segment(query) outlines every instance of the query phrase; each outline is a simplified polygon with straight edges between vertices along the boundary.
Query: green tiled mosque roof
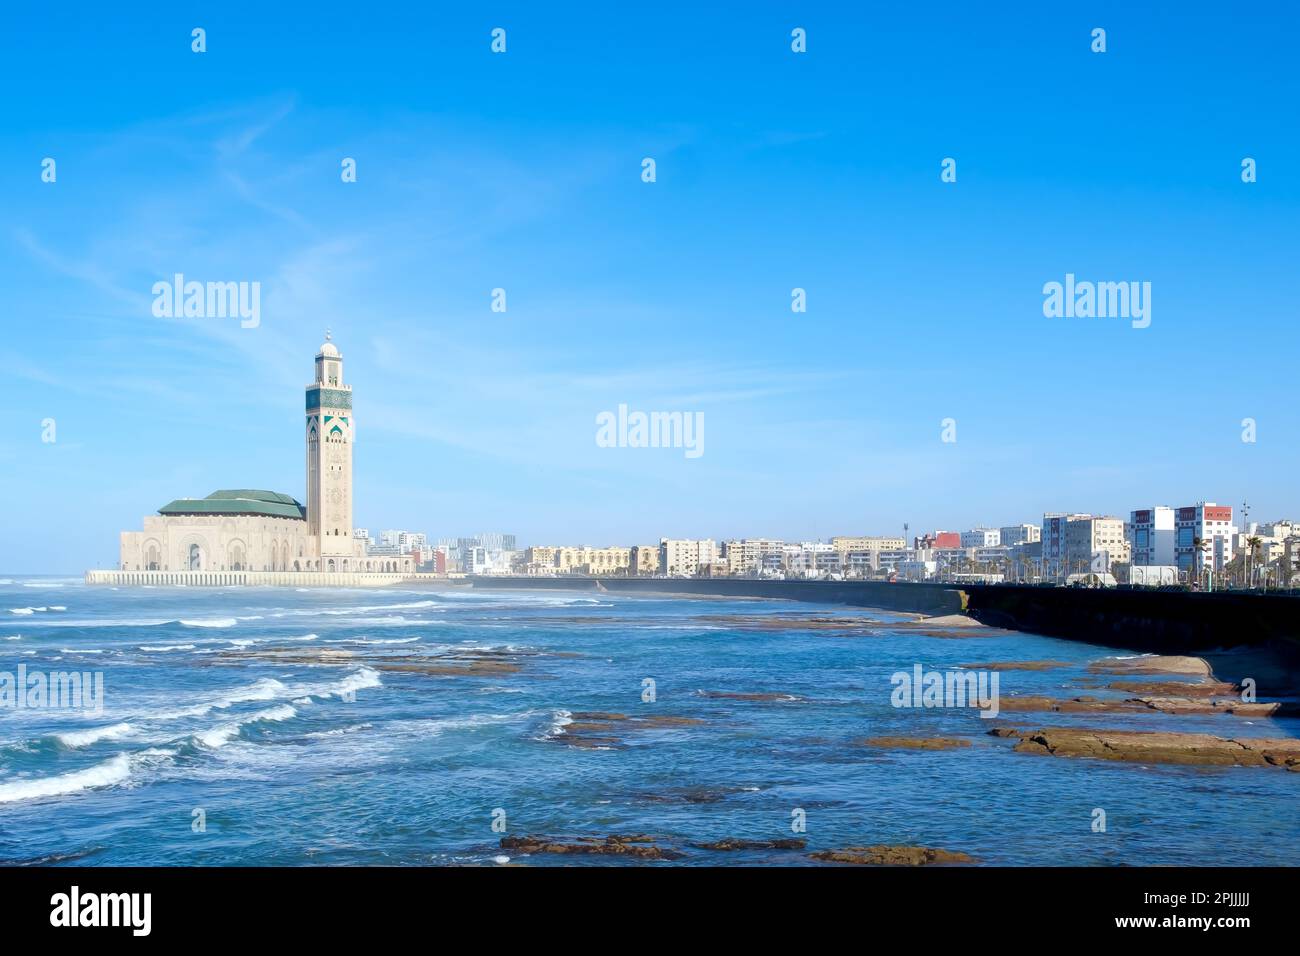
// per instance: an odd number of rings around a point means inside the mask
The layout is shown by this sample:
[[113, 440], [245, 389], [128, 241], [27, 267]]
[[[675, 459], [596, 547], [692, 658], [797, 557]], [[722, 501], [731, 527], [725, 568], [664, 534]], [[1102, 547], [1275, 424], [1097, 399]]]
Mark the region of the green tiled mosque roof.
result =
[[303, 505], [288, 495], [264, 490], [236, 489], [216, 491], [202, 499], [177, 499], [160, 508], [158, 514], [166, 515], [252, 515], [305, 520], [305, 509]]

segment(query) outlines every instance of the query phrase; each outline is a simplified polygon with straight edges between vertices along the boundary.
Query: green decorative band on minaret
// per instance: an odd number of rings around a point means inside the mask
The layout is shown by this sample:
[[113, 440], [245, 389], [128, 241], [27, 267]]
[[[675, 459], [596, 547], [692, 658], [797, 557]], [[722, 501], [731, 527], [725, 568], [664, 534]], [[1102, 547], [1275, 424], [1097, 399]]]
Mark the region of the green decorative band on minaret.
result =
[[306, 392], [306, 410], [323, 407], [352, 409], [352, 399], [351, 392], [346, 390], [322, 388], [309, 388]]

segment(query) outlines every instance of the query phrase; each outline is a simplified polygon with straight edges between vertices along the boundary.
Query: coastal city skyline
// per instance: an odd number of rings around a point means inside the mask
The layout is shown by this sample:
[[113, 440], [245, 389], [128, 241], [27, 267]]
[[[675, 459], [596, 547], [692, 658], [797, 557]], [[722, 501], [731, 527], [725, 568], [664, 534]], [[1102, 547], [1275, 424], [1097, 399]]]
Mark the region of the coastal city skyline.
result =
[[[1249, 523], [1250, 505], [1243, 501], [1238, 526], [1232, 506], [1203, 501], [1176, 508], [1161, 504], [1130, 512], [1129, 518], [1087, 512], [1045, 512], [1041, 524], [977, 525], [962, 531], [928, 530], [909, 538], [910, 523], [903, 523], [903, 536], [834, 534], [827, 540], [761, 538], [659, 538], [657, 543], [631, 545], [535, 544], [522, 547], [514, 533], [429, 540], [428, 533], [387, 529], [375, 540], [354, 522], [353, 456], [358, 423], [344, 356], [328, 329], [313, 361], [313, 377], [305, 389], [306, 493], [301, 501], [283, 492], [242, 487], [176, 498], [145, 518], [143, 531], [124, 531], [115, 568], [89, 578], [99, 583], [144, 583], [159, 572], [310, 572], [346, 575], [361, 572], [406, 576], [601, 574], [680, 577], [768, 577], [818, 579], [1033, 581], [1157, 584], [1193, 583], [1212, 586], [1214, 574], [1231, 574], [1234, 556], [1240, 583], [1289, 586], [1300, 571], [1300, 527], [1288, 519]], [[693, 434], [679, 415], [652, 413], [631, 427], [642, 431], [632, 448], [685, 446], [703, 452], [702, 414]], [[639, 416], [620, 404], [618, 412], [597, 415], [596, 445], [627, 446], [629, 423]], [[176, 277], [174, 300], [167, 282], [158, 286], [175, 304], [190, 296], [200, 309], [205, 289]], [[233, 579], [200, 578], [203, 584]]]
[[[1092, 52], [1091, 23], [1055, 10], [1026, 10], [991, 36], [979, 11], [947, 9], [943, 31], [896, 11], [811, 10], [802, 25], [773, 7], [743, 21], [709, 10], [647, 22], [584, 7], [511, 12], [508, 52], [491, 53], [491, 24], [470, 13], [418, 11], [400, 39], [376, 22], [302, 42], [295, 17], [274, 11], [250, 34], [235, 11], [210, 11], [204, 54], [191, 52], [190, 23], [104, 23], [95, 44], [68, 44], [32, 11], [18, 13], [34, 40], [0, 62], [0, 75], [19, 92], [3, 133], [3, 280], [12, 313], [0, 357], [13, 388], [0, 436], [4, 492], [20, 502], [0, 551], [4, 572], [73, 572], [114, 563], [116, 534], [166, 499], [248, 484], [304, 495], [299, 462], [282, 450], [297, 438], [302, 346], [332, 327], [363, 393], [356, 521], [369, 527], [510, 528], [526, 540], [645, 541], [667, 534], [821, 540], [846, 531], [1009, 524], [1059, 508], [1125, 515], [1140, 500], [1251, 502], [1262, 516], [1290, 514], [1299, 435], [1288, 363], [1299, 339], [1289, 311], [1298, 189], [1284, 171], [1298, 134], [1284, 122], [1297, 80], [1266, 72], [1287, 33], [1215, 21], [1213, 70], [1184, 54], [1206, 41], [1203, 25], [1117, 7], [1105, 10], [1108, 50]], [[702, 416], [704, 452], [599, 445], [597, 417], [620, 407]], [[153, 291], [175, 280], [259, 284], [258, 317], [193, 317]], [[1045, 288], [1128, 284], [1143, 319], [1049, 309]], [[1084, 102], [1097, 112], [1098, 135], [1080, 135], [1057, 105]], [[334, 56], [362, 66], [343, 88], [318, 65]], [[791, 50], [793, 27], [806, 30], [806, 53]]]

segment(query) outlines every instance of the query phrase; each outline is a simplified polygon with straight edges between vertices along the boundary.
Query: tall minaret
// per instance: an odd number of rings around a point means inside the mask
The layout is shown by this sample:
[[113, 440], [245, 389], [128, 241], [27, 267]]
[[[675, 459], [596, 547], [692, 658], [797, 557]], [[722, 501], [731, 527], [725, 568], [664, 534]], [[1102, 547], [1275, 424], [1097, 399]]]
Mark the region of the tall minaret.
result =
[[351, 556], [354, 549], [352, 533], [352, 456], [353, 430], [351, 386], [342, 383], [342, 358], [327, 329], [326, 340], [315, 357], [315, 381], [306, 388], [307, 521], [309, 533], [318, 537], [321, 557]]

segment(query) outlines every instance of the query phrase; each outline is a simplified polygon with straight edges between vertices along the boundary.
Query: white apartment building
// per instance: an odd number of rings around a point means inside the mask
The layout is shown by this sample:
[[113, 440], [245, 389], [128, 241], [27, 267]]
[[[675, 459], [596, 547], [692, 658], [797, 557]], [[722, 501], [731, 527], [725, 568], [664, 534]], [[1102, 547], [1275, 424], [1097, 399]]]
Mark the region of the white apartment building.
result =
[[1233, 558], [1232, 544], [1238, 529], [1232, 522], [1233, 510], [1231, 506], [1219, 506], [1212, 502], [1202, 502], [1195, 505], [1178, 508], [1175, 517], [1176, 538], [1175, 543], [1176, 563], [1181, 570], [1188, 571], [1196, 578], [1206, 566], [1218, 572]]
[[1175, 509], [1167, 506], [1156, 506], [1151, 508], [1132, 511], [1130, 517], [1132, 563], [1136, 566], [1173, 566], [1175, 562]]
[[1031, 524], [1020, 524], [1012, 526], [1003, 527], [999, 529], [999, 544], [1006, 546], [1034, 543], [1041, 540], [1041, 527]]
[[803, 542], [798, 544], [787, 544], [783, 546], [782, 553], [783, 564], [788, 574], [798, 577], [816, 576], [818, 555], [838, 553], [833, 544], [818, 542]]
[[976, 528], [961, 533], [961, 547], [966, 548], [989, 548], [998, 546], [1001, 542], [999, 529]]

